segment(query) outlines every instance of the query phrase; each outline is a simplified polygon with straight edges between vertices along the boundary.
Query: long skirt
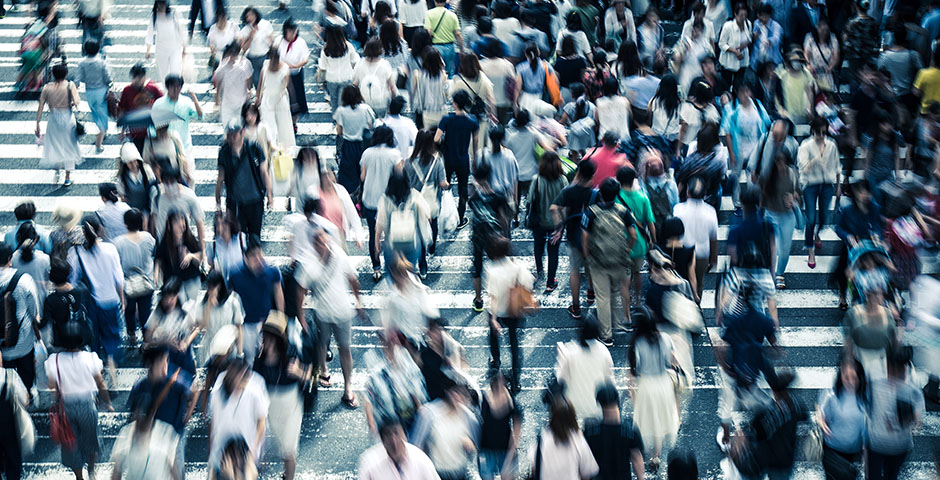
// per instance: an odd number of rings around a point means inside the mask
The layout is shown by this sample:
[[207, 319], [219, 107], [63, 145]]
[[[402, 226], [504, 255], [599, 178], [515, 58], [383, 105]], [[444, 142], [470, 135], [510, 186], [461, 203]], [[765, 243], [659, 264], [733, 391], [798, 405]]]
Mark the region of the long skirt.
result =
[[174, 74], [178, 75], [182, 74], [182, 57], [183, 55], [182, 48], [178, 46], [159, 45], [155, 47], [155, 57], [157, 68], [157, 82], [163, 83], [167, 75]]
[[296, 144], [290, 108], [290, 103], [286, 95], [276, 99], [271, 99], [266, 96], [262, 100], [260, 112], [261, 116], [260, 120], [264, 124], [267, 131], [276, 133], [276, 142], [279, 147], [292, 154]]
[[305, 114], [309, 112], [304, 87], [304, 79], [303, 70], [301, 69], [300, 71], [290, 74], [290, 79], [288, 87], [288, 91], [290, 103], [290, 111], [292, 115]]
[[352, 140], [343, 139], [340, 149], [340, 159], [338, 169], [337, 182], [341, 185], [353, 196], [360, 185], [360, 162], [364, 149], [363, 143], [360, 139], [356, 141]]
[[49, 115], [43, 145], [43, 152], [39, 166], [43, 168], [49, 168], [73, 170], [82, 160], [76, 133], [76, 121], [71, 109], [64, 108], [62, 109], [52, 109]]
[[97, 304], [97, 302], [91, 301], [89, 305], [88, 313], [97, 341], [95, 350], [102, 359], [113, 358], [119, 360], [118, 355], [121, 353], [119, 348], [121, 341], [120, 329], [123, 324], [123, 314], [120, 304], [108, 307], [103, 307]]
[[73, 469], [82, 469], [91, 455], [99, 455], [101, 450], [100, 439], [100, 430], [95, 399], [91, 394], [86, 396], [65, 398], [65, 412], [76, 440], [74, 449], [61, 448], [61, 462], [67, 467]]
[[260, 77], [261, 70], [263, 67], [264, 62], [267, 58], [266, 54], [258, 56], [245, 55], [253, 67], [252, 80], [252, 86], [257, 87]]
[[299, 439], [303, 417], [303, 401], [298, 384], [269, 387], [269, 393], [270, 405], [268, 417], [269, 425], [279, 452], [284, 457], [296, 457], [298, 449]]
[[679, 429], [679, 413], [677, 409], [675, 390], [671, 379], [667, 373], [654, 376], [646, 375], [637, 377], [637, 382], [634, 401], [634, 423], [640, 433], [645, 447], [651, 451], [656, 446], [675, 439]]
[[86, 88], [86, 96], [91, 112], [93, 121], [101, 132], [107, 132], [108, 126], [108, 112], [106, 98], [108, 87], [104, 87], [94, 88], [90, 89]]

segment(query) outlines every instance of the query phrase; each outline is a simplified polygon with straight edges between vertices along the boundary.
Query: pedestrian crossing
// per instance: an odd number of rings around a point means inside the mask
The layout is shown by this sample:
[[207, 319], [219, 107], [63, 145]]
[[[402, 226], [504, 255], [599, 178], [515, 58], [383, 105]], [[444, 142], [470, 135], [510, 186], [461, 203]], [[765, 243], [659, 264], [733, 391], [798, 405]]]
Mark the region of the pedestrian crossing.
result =
[[[53, 208], [63, 202], [88, 213], [100, 207], [96, 184], [113, 179], [119, 147], [112, 121], [104, 152], [95, 154], [92, 139], [97, 127], [86, 121], [87, 134], [82, 141], [83, 162], [73, 174], [74, 185], [67, 189], [52, 184], [53, 172], [35, 168], [42, 153], [33, 134], [37, 101], [14, 99], [13, 83], [19, 61], [16, 57], [21, 31], [33, 18], [21, 9], [0, 22], [0, 225], [13, 225], [12, 209], [22, 198], [31, 198], [37, 206], [37, 223], [48, 226]], [[821, 391], [831, 387], [842, 342], [837, 296], [827, 288], [828, 274], [834, 268], [840, 244], [830, 227], [821, 232], [823, 244], [814, 270], [807, 267], [801, 232], [795, 232], [788, 272], [788, 289], [777, 293], [785, 365], [791, 366], [798, 375], [794, 395], [808, 405], [814, 404]], [[362, 410], [348, 411], [339, 401], [344, 386], [338, 374], [333, 386], [320, 392], [313, 412], [305, 414], [296, 478], [336, 480], [355, 478], [358, 455], [372, 443]], [[472, 291], [469, 233], [467, 228], [440, 242], [436, 256], [430, 259], [429, 298], [447, 320], [449, 333], [464, 347], [471, 378], [483, 379], [489, 358], [486, 316], [471, 311]], [[554, 367], [556, 343], [575, 338], [579, 324], [564, 312], [570, 302], [567, 257], [563, 246], [558, 273], [559, 288], [549, 295], [539, 295], [541, 310], [527, 321], [520, 335], [524, 362], [519, 400], [526, 412], [523, 434], [525, 449], [548, 418], [539, 396]], [[708, 328], [691, 343], [696, 376], [692, 392], [684, 401], [683, 423], [678, 444], [696, 450], [703, 479], [723, 478], [719, 464], [722, 457], [714, 443], [720, 381], [711, 346], [720, 334], [713, 320], [715, 275], [708, 275], [702, 301]], [[191, 123], [196, 191], [210, 227], [215, 204], [216, 157], [221, 137], [211, 84], [200, 82], [185, 86], [197, 94], [205, 109], [204, 118]], [[152, 5], [145, 0], [130, 0], [114, 7], [107, 32], [113, 44], [105, 49], [117, 92], [126, 85], [127, 68], [144, 58], [144, 33]], [[127, 348], [110, 390], [116, 411], [100, 413], [103, 449], [98, 478], [110, 476], [109, 452], [120, 429], [128, 421], [127, 398], [134, 383], [144, 375], [139, 350]], [[313, 71], [308, 68], [306, 92], [311, 113], [298, 121], [297, 145], [316, 143], [322, 159], [335, 162], [335, 131], [322, 88], [311, 82]], [[52, 398], [44, 387], [30, 413], [37, 427], [38, 440], [35, 453], [26, 460], [26, 479], [66, 479], [71, 474], [60, 465], [58, 450], [48, 437], [48, 408]], [[940, 412], [930, 412], [915, 437], [915, 447], [901, 476], [906, 479], [935, 478], [932, 450], [940, 436]], [[287, 213], [286, 199], [280, 197], [266, 214], [262, 238], [269, 263], [285, 264], [288, 231], [280, 224]], [[368, 316], [378, 322], [386, 292], [371, 280], [371, 264], [366, 250], [350, 244], [350, 254], [358, 272]], [[197, 413], [191, 422], [186, 454], [186, 478], [206, 479], [207, 421]], [[354, 388], [360, 389], [367, 377], [365, 353], [378, 347], [378, 326], [364, 322], [353, 327]], [[74, 7], [60, 6], [60, 40], [72, 66], [79, 59], [81, 31], [75, 28]], [[629, 335], [618, 334], [612, 351], [618, 388], [630, 388], [626, 360]], [[726, 240], [734, 206], [726, 196], [720, 206], [718, 273], [727, 269]], [[534, 270], [532, 233], [518, 228], [512, 232], [514, 259]], [[313, 17], [310, 2], [294, 0], [289, 13], [301, 26], [301, 35], [311, 42]], [[194, 55], [200, 79], [209, 77], [205, 66], [208, 50], [199, 32], [188, 51]], [[823, 479], [820, 465], [805, 461], [799, 453], [794, 479]], [[266, 453], [262, 466], [263, 478], [280, 478], [281, 466], [273, 450]], [[275, 32], [288, 14], [274, 11], [275, 2], [260, 6], [264, 15], [275, 24]], [[230, 16], [236, 19], [246, 1], [236, 0], [229, 7]], [[925, 255], [925, 271], [938, 272], [937, 263]], [[189, 4], [172, 5], [187, 19]], [[797, 136], [807, 136], [806, 126], [797, 126]], [[78, 111], [87, 117], [88, 107], [83, 101]], [[806, 438], [809, 426], [800, 427], [800, 436]], [[212, 229], [206, 228], [206, 241], [212, 241]], [[625, 413], [633, 409], [624, 395]], [[338, 360], [329, 369], [339, 371]]]

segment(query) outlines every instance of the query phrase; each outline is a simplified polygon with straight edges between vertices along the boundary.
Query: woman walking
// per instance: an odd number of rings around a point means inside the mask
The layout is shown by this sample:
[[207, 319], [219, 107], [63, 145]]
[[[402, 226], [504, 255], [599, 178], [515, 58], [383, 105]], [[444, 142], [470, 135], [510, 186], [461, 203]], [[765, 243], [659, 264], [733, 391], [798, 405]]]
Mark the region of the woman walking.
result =
[[357, 202], [360, 195], [356, 193], [361, 185], [360, 162], [364, 150], [363, 139], [365, 131], [372, 129], [376, 116], [372, 108], [364, 104], [360, 89], [354, 85], [346, 85], [342, 91], [342, 106], [336, 110], [333, 116], [337, 126], [336, 135], [340, 139], [338, 148], [339, 156], [337, 180], [348, 192], [353, 192]]
[[839, 154], [835, 141], [827, 136], [828, 122], [821, 118], [815, 118], [811, 125], [812, 136], [803, 141], [798, 150], [797, 161], [800, 183], [806, 215], [804, 242], [804, 247], [808, 249], [808, 265], [811, 270], [816, 266], [816, 250], [822, 246], [819, 234], [825, 224], [830, 202], [836, 187], [840, 182], [841, 170]]
[[381, 40], [377, 37], [372, 37], [364, 46], [361, 60], [356, 65], [353, 72], [353, 84], [360, 89], [365, 102], [375, 111], [377, 117], [384, 117], [390, 100], [398, 94], [394, 81], [394, 73], [389, 62], [382, 57], [383, 50]]
[[827, 480], [855, 480], [858, 476], [858, 469], [855, 464], [860, 460], [866, 437], [866, 412], [868, 401], [865, 374], [861, 364], [857, 360], [845, 358], [840, 363], [833, 389], [823, 394], [817, 407], [816, 420], [823, 434], [823, 446], [822, 463]]
[[289, 181], [288, 196], [295, 198], [294, 211], [303, 211], [303, 205], [308, 200], [316, 200], [320, 198], [320, 191], [322, 167], [318, 151], [315, 145], [301, 148], [294, 160], [294, 166]]
[[648, 110], [651, 115], [652, 121], [651, 127], [656, 134], [663, 137], [674, 145], [678, 137], [680, 124], [679, 108], [681, 103], [678, 91], [678, 86], [676, 77], [670, 74], [663, 77], [656, 93], [649, 103]]
[[829, 23], [825, 15], [820, 15], [815, 29], [806, 35], [803, 44], [803, 48], [809, 68], [819, 89], [828, 92], [836, 91], [836, 84], [834, 80], [834, 74], [841, 65], [842, 59], [840, 54], [839, 43], [835, 34], [830, 31]]
[[159, 294], [158, 299], [150, 317], [147, 321], [144, 333], [144, 340], [145, 346], [154, 345], [166, 345], [168, 353], [169, 371], [175, 371], [180, 370], [179, 382], [188, 387], [192, 386], [196, 373], [196, 367], [191, 346], [199, 332], [198, 327], [193, 318], [187, 315], [182, 308], [183, 303], [180, 299], [180, 281], [174, 277], [165, 282]]
[[209, 403], [209, 459], [210, 479], [217, 478], [213, 471], [220, 468], [225, 447], [231, 437], [242, 438], [249, 448], [250, 455], [256, 462], [261, 456], [267, 426], [266, 421], [270, 404], [264, 378], [251, 370], [245, 360], [238, 359], [230, 362], [224, 372], [216, 381], [210, 394]]
[[151, 208], [151, 188], [155, 182], [155, 178], [151, 169], [145, 165], [139, 152], [133, 143], [127, 142], [121, 146], [119, 163], [117, 169], [117, 192], [121, 199], [131, 207], [140, 211], [143, 217], [142, 231], [149, 231], [149, 220]]
[[239, 33], [239, 40], [246, 57], [252, 65], [253, 72], [252, 77], [252, 86], [257, 86], [267, 57], [273, 44], [273, 36], [274, 32], [271, 23], [263, 18], [259, 10], [250, 6], [244, 9], [241, 18], [244, 25]]
[[600, 332], [598, 323], [594, 321], [586, 321], [581, 326], [578, 339], [559, 344], [557, 348], [557, 360], [556, 369], [558, 381], [565, 385], [565, 397], [570, 402], [582, 424], [586, 423], [590, 420], [600, 420], [602, 412], [596, 400], [597, 389], [605, 384], [613, 382], [613, 362], [610, 352], [600, 339]]
[[489, 324], [490, 367], [498, 369], [501, 365], [499, 337], [504, 328], [508, 329], [512, 366], [511, 388], [513, 392], [521, 392], [520, 380], [522, 361], [521, 349], [517, 332], [521, 328], [524, 318], [513, 316], [509, 310], [510, 304], [510, 290], [518, 285], [532, 291], [534, 279], [528, 269], [510, 259], [510, 239], [500, 236], [495, 236], [489, 242], [488, 255], [491, 261], [488, 267], [486, 290], [490, 295], [491, 314]]
[[539, 474], [535, 477], [541, 480], [577, 480], [592, 478], [599, 473], [599, 467], [588, 444], [579, 427], [574, 409], [566, 399], [555, 397], [551, 404], [548, 425], [539, 430], [536, 448], [531, 448], [529, 458], [533, 465], [539, 464]]
[[52, 355], [45, 361], [45, 368], [53, 398], [64, 403], [65, 414], [75, 438], [74, 446], [70, 448], [63, 445], [61, 449], [61, 461], [67, 468], [71, 469], [77, 480], [81, 480], [83, 467], [87, 467], [89, 477], [94, 478], [96, 465], [101, 449], [98, 419], [98, 408], [107, 411], [113, 411], [108, 390], [102, 375], [103, 365], [96, 353], [81, 350], [84, 344], [82, 332], [67, 329], [61, 336], [56, 338], [66, 351]]
[[435, 253], [438, 230], [438, 218], [440, 211], [440, 202], [445, 190], [449, 188], [443, 163], [433, 142], [434, 132], [426, 130], [420, 130], [416, 136], [414, 149], [405, 169], [410, 185], [421, 194], [428, 206], [430, 218], [431, 238], [430, 244], [422, 246], [422, 251], [419, 260], [419, 273], [423, 279], [427, 277], [427, 257]]
[[329, 25], [324, 32], [325, 43], [321, 51], [318, 63], [318, 78], [325, 82], [330, 101], [331, 113], [335, 113], [341, 104], [341, 97], [344, 87], [352, 83], [354, 66], [359, 62], [360, 58], [355, 48], [346, 38], [341, 27], [334, 25]]
[[237, 330], [235, 354], [242, 355], [242, 326], [244, 322], [244, 313], [241, 300], [238, 294], [228, 289], [223, 276], [220, 271], [213, 271], [208, 275], [205, 292], [198, 298], [186, 304], [185, 309], [192, 318], [193, 322], [197, 324], [204, 333], [199, 351], [198, 366], [204, 366], [210, 361], [210, 346], [217, 333], [225, 327], [231, 326]]
[[[58, 184], [61, 170], [65, 169], [64, 187], [72, 186], [71, 173], [82, 159], [79, 149], [77, 123], [72, 109], [78, 106], [80, 99], [77, 88], [73, 82], [67, 81], [68, 67], [62, 63], [52, 66], [53, 82], [45, 85], [40, 94], [39, 105], [36, 116], [35, 134], [43, 145], [43, 152], [39, 166], [43, 168], [54, 168], [56, 172], [53, 183]], [[43, 111], [48, 104], [50, 112], [45, 135], [41, 134], [40, 123]]]
[[282, 61], [280, 55], [277, 50], [273, 49], [268, 53], [268, 58], [263, 65], [262, 71], [259, 82], [258, 95], [255, 103], [259, 106], [261, 117], [261, 122], [275, 139], [278, 147], [291, 153], [296, 146], [295, 133], [292, 121], [290, 103], [288, 92], [290, 81], [290, 70], [288, 64]]
[[[393, 171], [388, 180], [385, 194], [379, 203], [375, 225], [375, 235], [370, 240], [375, 242], [375, 251], [384, 251], [385, 265], [390, 267], [399, 254], [412, 264], [416, 264], [419, 256], [425, 246], [430, 243], [430, 210], [422, 195], [411, 187], [407, 177], [403, 172]], [[383, 237], [386, 244], [384, 249], [381, 248]]]
[[110, 75], [104, 60], [98, 54], [101, 46], [95, 41], [87, 41], [83, 47], [85, 57], [78, 65], [78, 70], [76, 82], [85, 84], [86, 99], [91, 111], [93, 120], [98, 129], [95, 145], [97, 154], [103, 153], [102, 143], [108, 129], [108, 110], [106, 98], [111, 81]]
[[186, 42], [189, 37], [186, 33], [179, 12], [171, 9], [167, 0], [155, 0], [150, 21], [147, 25], [145, 40], [146, 49], [145, 58], [150, 59], [152, 49], [156, 51], [157, 79], [162, 82], [169, 74], [182, 74], [182, 60], [186, 47]]
[[538, 174], [531, 184], [527, 196], [527, 226], [532, 232], [534, 243], [534, 252], [537, 275], [539, 279], [543, 278], [543, 254], [547, 246], [548, 260], [548, 274], [546, 278], [544, 294], [548, 294], [554, 291], [558, 285], [556, 278], [560, 243], [552, 238], [555, 230], [555, 224], [551, 208], [554, 201], [560, 193], [568, 184], [567, 178], [563, 174], [561, 162], [557, 154], [551, 151], [543, 153], [539, 161]]
[[432, 131], [436, 128], [442, 117], [447, 113], [448, 107], [447, 77], [441, 55], [435, 48], [426, 49], [420, 71], [413, 74], [413, 88], [415, 95], [411, 103], [412, 108], [415, 112], [416, 124], [420, 128]]
[[137, 329], [138, 321], [142, 332], [151, 312], [154, 283], [153, 274], [153, 259], [155, 248], [155, 240], [150, 233], [143, 230], [143, 215], [141, 211], [136, 209], [132, 209], [124, 214], [124, 223], [127, 229], [127, 233], [115, 239], [113, 243], [120, 257], [125, 282], [124, 295], [124, 313], [125, 325], [129, 344], [134, 346], [137, 342]]
[[480, 412], [480, 434], [478, 464], [481, 480], [494, 480], [498, 475], [502, 479], [513, 480], [518, 469], [518, 449], [522, 424], [522, 409], [511, 395], [506, 374], [497, 370], [490, 379], [488, 388], [482, 393]]
[[794, 209], [799, 207], [800, 198], [797, 180], [797, 173], [792, 165], [792, 161], [786, 153], [781, 152], [777, 155], [766, 185], [763, 190], [764, 194], [762, 202], [766, 219], [774, 225], [774, 231], [777, 259], [771, 259], [771, 268], [775, 273], [775, 284], [777, 289], [787, 288], [784, 276], [789, 259], [793, 232], [796, 226], [796, 215]]
[[174, 277], [178, 278], [181, 284], [181, 292], [182, 302], [197, 298], [201, 286], [200, 269], [203, 253], [199, 244], [188, 225], [186, 214], [180, 211], [173, 211], [168, 215], [163, 237], [155, 250], [155, 260], [154, 279], [158, 285], [164, 283]]
[[284, 22], [282, 29], [282, 39], [278, 48], [279, 56], [288, 67], [290, 72], [288, 90], [290, 111], [292, 118], [294, 132], [297, 132], [297, 120], [300, 115], [308, 113], [308, 108], [304, 82], [303, 69], [309, 61], [310, 51], [304, 39], [299, 36], [299, 28], [297, 24], [291, 17]]

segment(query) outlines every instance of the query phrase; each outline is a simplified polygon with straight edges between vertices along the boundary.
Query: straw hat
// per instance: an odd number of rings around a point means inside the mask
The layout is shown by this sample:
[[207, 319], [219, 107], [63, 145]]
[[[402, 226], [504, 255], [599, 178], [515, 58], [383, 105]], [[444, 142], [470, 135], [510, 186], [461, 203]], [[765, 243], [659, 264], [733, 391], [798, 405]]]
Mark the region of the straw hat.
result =
[[137, 148], [134, 144], [130, 142], [126, 142], [121, 146], [120, 153], [120, 158], [123, 163], [128, 164], [138, 161], [142, 161], [142, 158]]
[[54, 210], [51, 218], [53, 223], [64, 230], [71, 230], [77, 225], [81, 218], [83, 212], [68, 205], [60, 204]]
[[786, 60], [791, 61], [796, 60], [805, 63], [805, 58], [802, 49], [795, 48], [788, 52], [786, 56]]
[[262, 332], [267, 332], [277, 336], [283, 339], [287, 339], [287, 318], [284, 313], [276, 311], [271, 311], [269, 314], [262, 327]]

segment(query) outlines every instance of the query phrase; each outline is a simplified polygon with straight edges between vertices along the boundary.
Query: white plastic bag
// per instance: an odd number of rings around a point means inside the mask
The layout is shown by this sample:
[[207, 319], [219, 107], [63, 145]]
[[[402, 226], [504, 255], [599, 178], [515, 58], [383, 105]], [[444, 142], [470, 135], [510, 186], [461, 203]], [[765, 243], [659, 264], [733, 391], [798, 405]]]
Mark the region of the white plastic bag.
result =
[[459, 222], [459, 218], [455, 201], [453, 195], [447, 190], [442, 196], [440, 210], [439, 221], [439, 225], [443, 233], [448, 233], [455, 232]]
[[182, 62], [181, 75], [186, 83], [191, 85], [198, 82], [198, 69], [196, 68], [193, 56], [188, 52], [183, 54], [181, 64]]

